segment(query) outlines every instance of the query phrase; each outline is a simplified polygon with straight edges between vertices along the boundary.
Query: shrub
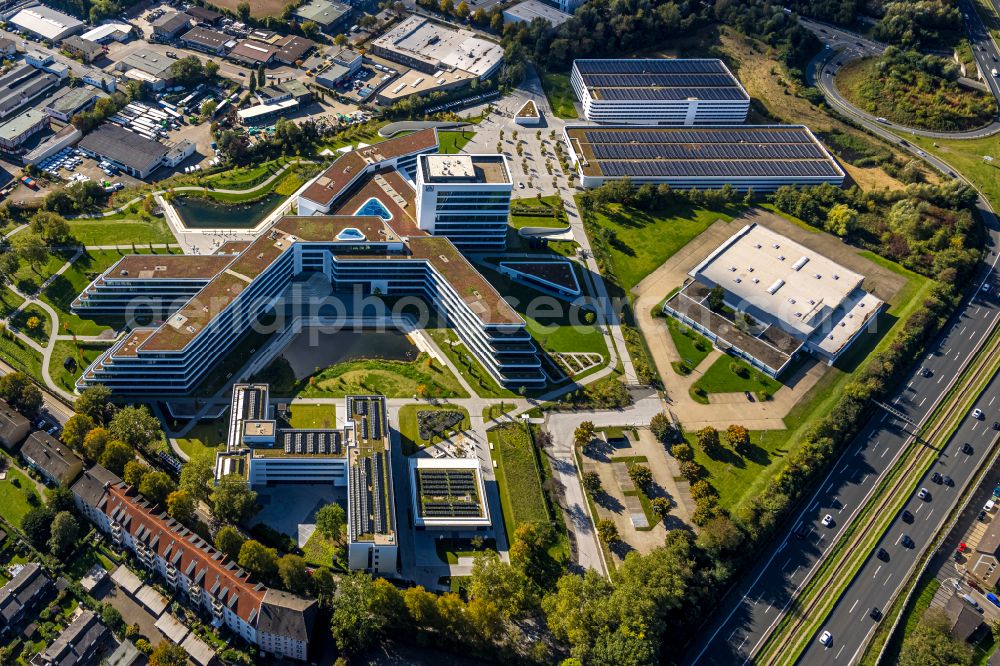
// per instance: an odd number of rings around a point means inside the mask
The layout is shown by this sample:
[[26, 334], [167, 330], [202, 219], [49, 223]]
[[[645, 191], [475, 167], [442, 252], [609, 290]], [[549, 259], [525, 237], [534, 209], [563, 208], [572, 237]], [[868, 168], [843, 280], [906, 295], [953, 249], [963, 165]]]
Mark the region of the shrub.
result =
[[684, 443], [674, 444], [671, 450], [673, 457], [679, 462], [683, 463], [693, 461], [694, 457], [694, 451], [688, 444]]
[[440, 436], [448, 430], [452, 430], [459, 426], [464, 418], [464, 414], [457, 410], [425, 410], [417, 412], [418, 435], [422, 440], [429, 441], [435, 436]]

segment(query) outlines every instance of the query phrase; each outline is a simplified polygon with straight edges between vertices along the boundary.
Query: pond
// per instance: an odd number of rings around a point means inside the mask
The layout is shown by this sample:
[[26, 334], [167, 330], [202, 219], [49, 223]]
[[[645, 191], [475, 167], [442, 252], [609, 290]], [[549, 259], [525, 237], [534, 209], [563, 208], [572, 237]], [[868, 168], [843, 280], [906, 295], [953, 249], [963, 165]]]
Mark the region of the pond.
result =
[[320, 327], [307, 327], [297, 334], [280, 354], [289, 362], [297, 381], [306, 378], [323, 368], [343, 362], [364, 359], [374, 359], [412, 361], [418, 357], [418, 350], [402, 332], [394, 330], [380, 331], [364, 331], [342, 330]]
[[276, 194], [270, 194], [252, 203], [234, 204], [223, 203], [207, 197], [179, 196], [170, 201], [187, 228], [198, 229], [230, 228], [247, 229], [255, 227], [287, 197]]

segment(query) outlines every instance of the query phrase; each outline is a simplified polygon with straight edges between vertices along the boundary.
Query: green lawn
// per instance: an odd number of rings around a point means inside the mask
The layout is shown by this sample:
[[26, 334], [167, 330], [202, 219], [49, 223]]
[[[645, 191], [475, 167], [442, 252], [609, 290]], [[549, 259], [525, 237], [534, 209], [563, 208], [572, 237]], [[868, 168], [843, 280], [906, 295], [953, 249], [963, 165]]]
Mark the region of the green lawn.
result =
[[421, 394], [435, 398], [468, 397], [465, 391], [448, 368], [422, 353], [412, 362], [375, 359], [363, 359], [336, 364], [324, 369], [304, 380], [296, 381], [286, 360], [279, 357], [256, 377], [254, 381], [265, 381], [272, 384], [272, 393], [276, 395], [307, 397], [341, 397], [354, 394], [381, 394], [387, 397], [403, 398]]
[[515, 405], [511, 403], [502, 403], [488, 405], [488, 406], [483, 409], [483, 417], [485, 421], [494, 420], [507, 413], [514, 410]]
[[297, 403], [292, 402], [289, 406], [290, 415], [289, 424], [292, 428], [309, 428], [332, 429], [336, 428], [336, 406], [332, 404], [319, 404]]
[[[17, 329], [22, 333], [39, 344], [45, 346], [51, 334], [52, 323], [50, 317], [39, 305], [33, 303], [28, 305], [10, 318], [10, 322], [11, 326]], [[38, 324], [33, 328], [30, 327], [28, 322], [36, 317]]]
[[308, 565], [344, 568], [344, 550], [343, 545], [322, 535], [317, 528], [303, 546], [303, 557]]
[[26, 343], [8, 334], [1, 334], [0, 339], [0, 358], [16, 368], [42, 381], [41, 374], [41, 355]]
[[723, 508], [731, 509], [748, 496], [746, 488], [773, 474], [788, 453], [789, 430], [779, 430], [777, 431], [750, 431], [752, 451], [745, 459], [737, 455], [726, 445], [724, 436], [721, 437], [724, 448], [723, 453], [714, 458], [708, 457], [697, 444], [697, 432], [686, 432], [684, 436], [695, 452], [695, 461], [708, 471], [708, 480], [719, 493], [719, 503]]
[[0, 317], [7, 317], [22, 304], [26, 300], [9, 289], [0, 289]]
[[21, 519], [33, 506], [28, 502], [26, 494], [29, 493], [41, 502], [39, 496], [35, 489], [34, 482], [13, 466], [13, 462], [7, 460], [6, 478], [0, 482], [0, 516], [19, 529]]
[[[970, 180], [986, 197], [994, 208], [1000, 208], [1000, 141], [994, 136], [982, 139], [963, 140], [931, 139], [901, 133], [906, 139], [927, 152], [936, 155], [949, 164], [958, 172]], [[983, 157], [992, 157], [994, 162], [984, 161]]]
[[473, 131], [466, 130], [464, 131], [438, 131], [439, 145], [439, 152], [442, 154], [455, 154], [460, 153], [466, 144], [472, 139], [475, 134]]
[[199, 422], [187, 433], [186, 437], [177, 439], [178, 446], [190, 456], [194, 457], [205, 454], [214, 456], [215, 451], [222, 449], [225, 444], [228, 425], [228, 421], [224, 418], [211, 422]]
[[566, 73], [556, 73], [541, 71], [540, 75], [545, 93], [554, 114], [560, 119], [575, 119], [579, 118], [574, 105], [576, 98], [570, 82], [570, 75]]
[[436, 405], [422, 404], [411, 404], [402, 406], [399, 411], [399, 430], [402, 449], [405, 455], [409, 455], [432, 442], [420, 438], [416, 413], [426, 411], [440, 411], [451, 410], [463, 412], [464, 417], [457, 429], [466, 430], [471, 427], [470, 418], [467, 410], [463, 407], [445, 403]]
[[595, 211], [584, 216], [587, 232], [592, 242], [604, 236], [610, 236], [607, 246], [613, 270], [623, 290], [628, 291], [717, 220], [731, 221], [735, 215], [743, 211], [743, 207], [734, 205], [720, 210], [712, 210], [682, 205], [654, 213], [625, 207], [620, 204], [611, 204], [599, 211]]
[[480, 397], [489, 398], [495, 398], [518, 397], [515, 393], [500, 386], [458, 338], [452, 330], [447, 328], [426, 328], [426, 332], [455, 366]]
[[672, 340], [680, 356], [688, 365], [690, 369], [696, 368], [711, 352], [712, 344], [707, 338], [672, 317], [665, 317], [665, 322]]
[[275, 173], [288, 161], [285, 157], [251, 166], [243, 167], [236, 167], [219, 173], [204, 177], [203, 182], [215, 189], [222, 189], [243, 190], [255, 187], [269, 178]]
[[469, 538], [456, 539], [452, 538], [435, 538], [435, 547], [438, 557], [444, 562], [454, 565], [458, 563], [460, 557], [473, 557], [477, 554], [487, 550], [496, 550], [496, 543], [494, 539], [485, 539], [481, 548], [476, 548]]
[[[82, 343], [75, 343], [69, 340], [57, 340], [50, 359], [49, 374], [58, 385], [69, 392], [73, 392], [76, 380], [80, 377], [85, 369], [104, 352], [108, 349], [109, 345]], [[70, 370], [64, 365], [66, 358], [73, 358], [77, 364]]]
[[[781, 387], [781, 383], [753, 368], [743, 360], [724, 354], [709, 366], [704, 373], [692, 386], [692, 393], [698, 400], [698, 389], [705, 394], [740, 392], [749, 391], [755, 393], [760, 397], [763, 390], [772, 395]], [[733, 371], [734, 367], [744, 374], [742, 376]]]
[[[349, 145], [355, 146], [360, 142], [371, 144], [378, 143], [387, 139], [379, 134], [378, 130], [389, 122], [384, 120], [382, 121], [372, 121], [363, 125], [354, 125], [342, 131], [338, 136], [323, 143], [317, 146], [317, 150], [322, 151], [325, 147], [334, 150]], [[405, 133], [399, 133], [394, 136], [401, 136]]]
[[81, 219], [68, 221], [72, 236], [82, 244], [88, 246], [102, 246], [128, 244], [144, 245], [168, 243], [173, 245], [177, 242], [163, 218], [154, 218], [149, 221], [145, 221], [133, 219], [120, 221]]
[[498, 426], [488, 432], [488, 440], [494, 446], [491, 455], [498, 465], [495, 469], [508, 543], [512, 543], [512, 536], [519, 524], [536, 521], [547, 522], [549, 518], [542, 487], [542, 477], [530, 439], [523, 424], [511, 423]]
[[10, 281], [23, 293], [34, 294], [38, 291], [40, 284], [60, 269], [74, 254], [73, 250], [57, 250], [49, 254], [47, 260], [42, 264], [34, 267], [23, 261], [19, 268]]

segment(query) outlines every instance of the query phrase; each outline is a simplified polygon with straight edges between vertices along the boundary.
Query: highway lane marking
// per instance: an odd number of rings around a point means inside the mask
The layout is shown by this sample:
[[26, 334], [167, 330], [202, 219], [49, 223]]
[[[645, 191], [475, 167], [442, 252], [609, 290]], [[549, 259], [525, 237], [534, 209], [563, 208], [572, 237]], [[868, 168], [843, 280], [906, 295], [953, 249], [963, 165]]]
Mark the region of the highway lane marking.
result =
[[844, 646], [842, 645], [836, 654], [834, 658], [835, 660], [839, 658], [841, 653], [842, 651], [843, 653]]
[[882, 565], [879, 565], [873, 575], [873, 578], [876, 578], [880, 570]]
[[891, 579], [892, 577], [892, 572], [889, 572], [886, 579], [883, 584], [884, 587]]
[[925, 520], [929, 520], [934, 510], [932, 507], [925, 518]]
[[918, 407], [922, 407], [927, 398], [926, 399], [926, 395], [920, 402], [918, 406]]
[[835, 487], [835, 483], [831, 483], [828, 487], [826, 491], [827, 493], [831, 492], [834, 488]]
[[880, 458], [884, 457], [887, 452], [888, 452], [889, 448], [890, 447], [886, 447], [883, 451], [883, 452], [880, 456]]
[[964, 325], [962, 329], [959, 333], [959, 335], [963, 335], [968, 327], [967, 324], [965, 327]]
[[958, 360], [961, 356], [961, 352], [960, 352], [956, 354], [955, 359], [956, 360]]
[[853, 613], [853, 612], [859, 601], [860, 600], [856, 600], [849, 610], [849, 613]]
[[970, 340], [974, 339], [975, 336], [977, 332], [976, 331], [972, 331], [974, 332], [970, 334], [969, 338]]
[[934, 383], [940, 383], [943, 377], [943, 374], [939, 376], [937, 381]]
[[991, 407], [996, 399], [996, 396], [993, 396], [993, 399], [992, 397], [989, 403], [989, 407], [990, 405]]
[[790, 563], [792, 562], [792, 558], [790, 556], [789, 558], [781, 568], [783, 570], [785, 570]]

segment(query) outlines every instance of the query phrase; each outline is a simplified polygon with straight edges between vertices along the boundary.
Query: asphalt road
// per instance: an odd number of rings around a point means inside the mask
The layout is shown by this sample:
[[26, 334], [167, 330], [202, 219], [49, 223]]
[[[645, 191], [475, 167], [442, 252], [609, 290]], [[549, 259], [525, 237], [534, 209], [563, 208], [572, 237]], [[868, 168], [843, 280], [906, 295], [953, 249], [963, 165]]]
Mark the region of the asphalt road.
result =
[[[951, 132], [924, 130], [897, 124], [889, 121], [879, 122], [876, 116], [852, 106], [837, 90], [834, 79], [841, 68], [851, 61], [876, 56], [886, 49], [886, 45], [838, 27], [800, 17], [800, 23], [813, 32], [830, 47], [821, 54], [816, 66], [820, 72], [814, 76], [816, 85], [822, 89], [829, 103], [842, 112], [866, 123], [876, 123], [892, 130], [931, 138], [954, 139], [973, 139], [986, 137], [1000, 132], [1000, 121], [996, 120], [986, 126], [969, 131]], [[989, 75], [992, 67], [1000, 67], [994, 58], [1000, 59], [996, 47], [976, 13], [965, 7], [963, 2], [963, 9], [969, 17], [965, 22], [966, 29], [974, 55], [982, 68], [986, 79], [985, 83], [996, 98], [1000, 101], [1000, 80]]]

